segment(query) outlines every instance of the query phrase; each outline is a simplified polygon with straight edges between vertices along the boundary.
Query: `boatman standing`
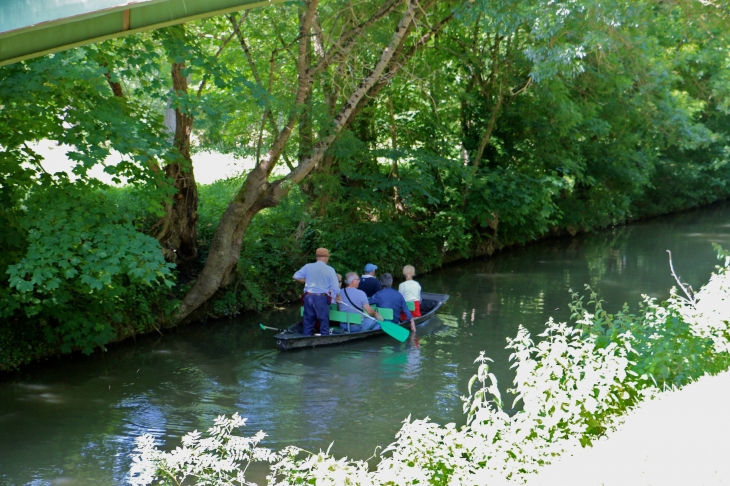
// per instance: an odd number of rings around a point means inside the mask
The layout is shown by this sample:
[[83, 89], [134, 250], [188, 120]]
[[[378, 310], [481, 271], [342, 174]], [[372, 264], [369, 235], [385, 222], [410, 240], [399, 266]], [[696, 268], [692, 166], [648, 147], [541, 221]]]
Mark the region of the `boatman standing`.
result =
[[307, 264], [294, 274], [293, 278], [297, 281], [304, 284], [304, 298], [303, 335], [312, 337], [316, 319], [320, 321], [320, 334], [329, 335], [329, 318], [330, 304], [337, 296], [339, 289], [339, 284], [335, 270], [327, 264], [330, 257], [329, 251], [325, 248], [317, 248], [316, 253], [316, 262]]

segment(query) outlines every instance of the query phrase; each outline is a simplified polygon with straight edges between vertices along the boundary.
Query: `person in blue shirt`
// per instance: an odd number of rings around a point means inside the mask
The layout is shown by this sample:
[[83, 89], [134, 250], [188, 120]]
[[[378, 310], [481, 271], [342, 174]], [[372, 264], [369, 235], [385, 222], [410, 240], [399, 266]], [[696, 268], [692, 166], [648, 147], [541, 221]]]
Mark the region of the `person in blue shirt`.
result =
[[317, 248], [316, 253], [316, 262], [305, 265], [293, 275], [294, 279], [304, 284], [304, 296], [303, 335], [312, 337], [316, 319], [320, 321], [320, 335], [329, 335], [329, 320], [330, 302], [337, 297], [339, 290], [339, 284], [335, 270], [327, 264], [331, 255], [326, 248]]
[[368, 263], [364, 268], [364, 272], [357, 289], [364, 291], [368, 298], [372, 297], [378, 291], [382, 290], [382, 286], [378, 280], [375, 276], [375, 271], [378, 267], [372, 263]]
[[380, 283], [383, 288], [378, 292], [368, 299], [370, 304], [374, 304], [381, 308], [388, 308], [393, 309], [396, 324], [402, 312], [410, 322], [411, 326], [411, 331], [415, 331], [415, 321], [410, 311], [402, 294], [396, 290], [392, 288], [393, 278], [391, 274], [387, 273], [380, 276]]

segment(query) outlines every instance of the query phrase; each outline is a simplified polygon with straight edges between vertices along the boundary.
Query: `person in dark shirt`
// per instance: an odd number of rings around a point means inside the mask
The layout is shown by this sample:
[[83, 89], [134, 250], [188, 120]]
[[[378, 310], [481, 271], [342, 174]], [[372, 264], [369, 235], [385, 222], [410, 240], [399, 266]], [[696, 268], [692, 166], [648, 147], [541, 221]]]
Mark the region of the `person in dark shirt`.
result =
[[368, 263], [364, 268], [364, 272], [357, 289], [364, 291], [368, 298], [372, 297], [378, 291], [382, 290], [381, 284], [375, 276], [375, 271], [378, 267], [372, 263]]
[[368, 299], [370, 304], [374, 304], [381, 308], [389, 308], [393, 310], [394, 318], [397, 323], [402, 312], [405, 315], [406, 319], [410, 320], [411, 330], [415, 332], [415, 321], [410, 311], [402, 294], [396, 290], [392, 288], [393, 278], [391, 274], [387, 273], [380, 276], [380, 284], [384, 288]]

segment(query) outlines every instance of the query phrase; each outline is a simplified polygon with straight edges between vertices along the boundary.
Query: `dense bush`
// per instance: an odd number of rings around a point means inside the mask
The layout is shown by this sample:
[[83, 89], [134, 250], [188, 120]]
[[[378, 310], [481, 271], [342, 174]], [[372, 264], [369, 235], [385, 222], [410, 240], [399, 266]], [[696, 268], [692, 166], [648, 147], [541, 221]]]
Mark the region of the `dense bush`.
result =
[[27, 237], [27, 247], [23, 257], [3, 269], [8, 278], [1, 291], [3, 297], [0, 303], [2, 354], [1, 368], [11, 368], [38, 356], [38, 351], [56, 350], [67, 353], [76, 348], [88, 353], [110, 341], [153, 329], [161, 324], [171, 309], [166, 297], [166, 291], [173, 283], [172, 266], [163, 260], [157, 240], [136, 230], [128, 215], [112, 205], [101, 191], [88, 190], [77, 184], [59, 183], [28, 194], [17, 228]]

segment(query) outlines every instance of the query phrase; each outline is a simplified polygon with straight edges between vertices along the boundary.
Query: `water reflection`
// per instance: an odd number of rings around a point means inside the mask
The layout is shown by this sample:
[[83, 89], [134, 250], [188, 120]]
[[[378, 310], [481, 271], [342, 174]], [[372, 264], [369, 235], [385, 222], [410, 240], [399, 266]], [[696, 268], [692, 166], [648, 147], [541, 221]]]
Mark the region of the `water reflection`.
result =
[[[548, 317], [568, 320], [569, 288], [581, 292], [586, 282], [599, 292], [609, 313], [617, 311], [627, 301], [635, 310], [642, 292], [664, 299], [674, 283], [668, 269], [666, 250], [672, 250], [676, 272], [696, 289], [705, 282], [717, 262], [709, 240], [730, 246], [730, 205], [719, 206], [576, 238], [552, 240], [504, 252], [495, 257], [456, 264], [418, 279], [426, 290], [451, 294], [451, 299], [439, 315], [419, 328], [417, 336], [403, 344], [386, 337], [336, 347], [285, 353], [276, 352], [271, 334], [257, 328], [260, 321], [281, 328], [297, 319], [298, 307], [181, 329], [161, 336], [151, 336], [87, 358], [64, 359], [34, 368], [0, 385], [0, 484], [62, 484], [87, 485], [123, 483], [136, 436], [149, 432], [168, 448], [177, 445], [181, 435], [194, 429], [207, 430], [216, 415], [238, 412], [250, 419], [243, 433], [252, 434], [261, 429], [270, 434], [263, 445], [276, 448], [291, 444], [315, 451], [333, 444], [335, 454], [358, 458], [369, 458], [377, 446], [389, 444], [405, 416], [428, 417], [437, 422], [463, 422], [459, 397], [476, 368], [473, 361], [483, 349], [495, 362], [490, 366], [504, 390], [512, 381], [505, 342], [521, 325], [539, 333]], [[253, 468], [254, 479], [262, 480], [265, 468]]]

